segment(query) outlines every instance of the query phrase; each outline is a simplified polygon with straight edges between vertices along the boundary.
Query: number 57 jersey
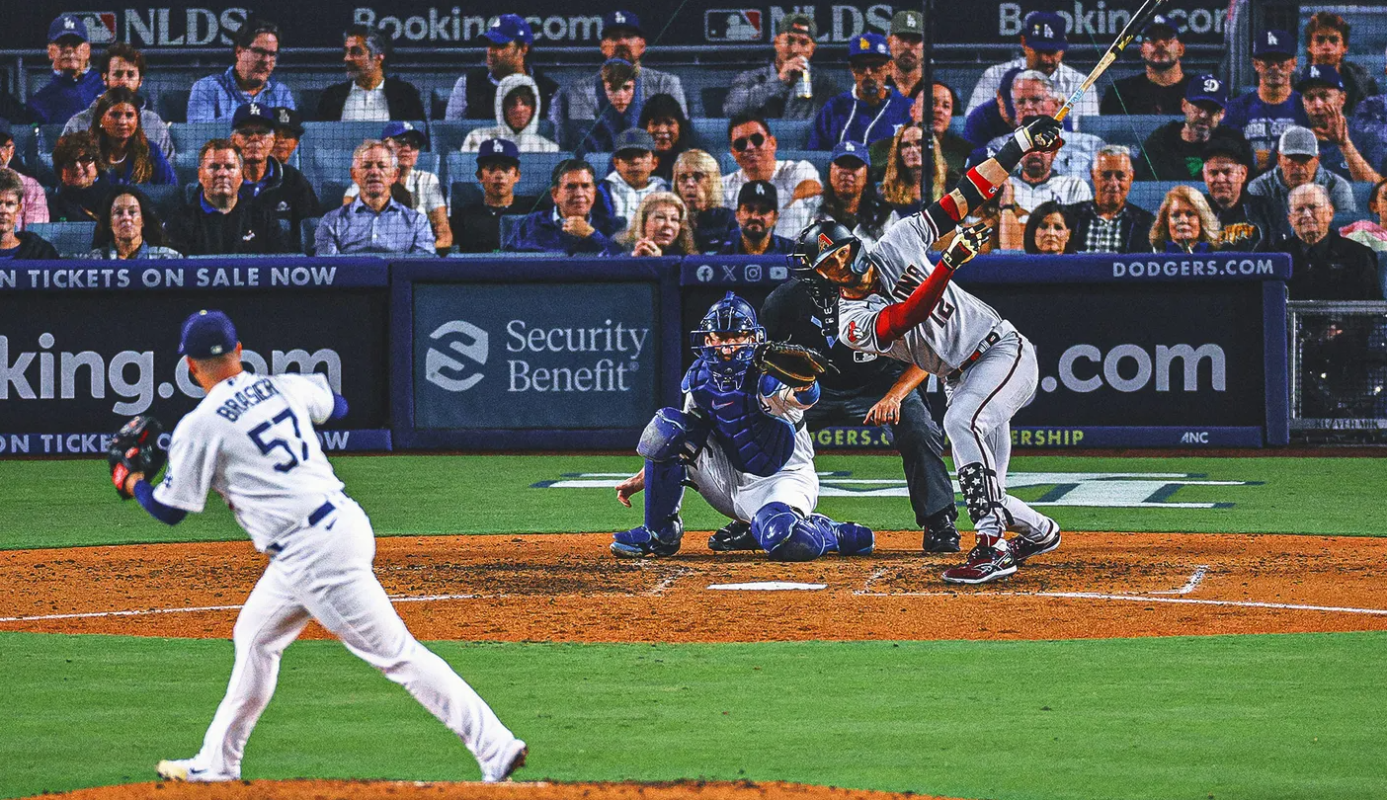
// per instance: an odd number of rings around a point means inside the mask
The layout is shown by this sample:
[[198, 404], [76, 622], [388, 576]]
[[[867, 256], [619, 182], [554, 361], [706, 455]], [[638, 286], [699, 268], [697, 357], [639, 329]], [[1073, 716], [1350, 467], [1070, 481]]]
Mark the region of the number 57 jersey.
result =
[[927, 256], [934, 238], [920, 213], [905, 218], [892, 227], [866, 256], [875, 267], [877, 282], [874, 294], [860, 300], [839, 298], [839, 336], [851, 349], [883, 355], [916, 365], [932, 374], [946, 375], [963, 364], [1002, 320], [996, 310], [951, 282], [947, 286], [937, 306], [926, 322], [913, 328], [889, 345], [883, 346], [876, 336], [876, 318], [887, 304], [903, 302], [931, 274], [933, 267]]
[[209, 489], [221, 494], [258, 550], [262, 551], [283, 535], [306, 524], [306, 518], [343, 487], [322, 451], [313, 426], [328, 420], [334, 409], [334, 397], [323, 376], [286, 374], [267, 377], [245, 372], [219, 382], [194, 410], [180, 420], [171, 437], [167, 472], [153, 494], [158, 502], [193, 513], [202, 512]]

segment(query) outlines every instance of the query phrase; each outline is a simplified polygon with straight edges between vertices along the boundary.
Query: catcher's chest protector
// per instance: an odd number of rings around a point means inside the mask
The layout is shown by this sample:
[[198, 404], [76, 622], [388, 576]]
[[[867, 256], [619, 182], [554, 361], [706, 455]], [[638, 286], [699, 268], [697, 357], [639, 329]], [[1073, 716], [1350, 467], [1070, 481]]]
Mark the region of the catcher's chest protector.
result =
[[699, 358], [693, 365], [683, 380], [683, 390], [691, 394], [697, 407], [707, 414], [711, 423], [711, 432], [737, 471], [763, 477], [775, 474], [787, 463], [794, 450], [796, 429], [789, 421], [764, 411], [756, 387], [759, 379], [753, 370], [748, 370], [732, 389], [719, 389], [704, 358]]

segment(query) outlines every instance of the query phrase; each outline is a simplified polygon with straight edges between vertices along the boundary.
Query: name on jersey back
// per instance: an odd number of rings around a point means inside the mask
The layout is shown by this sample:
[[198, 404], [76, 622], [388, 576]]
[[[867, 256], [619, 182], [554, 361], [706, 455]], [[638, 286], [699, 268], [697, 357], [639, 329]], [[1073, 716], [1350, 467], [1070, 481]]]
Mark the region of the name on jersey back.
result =
[[245, 413], [250, 409], [270, 398], [279, 395], [278, 390], [268, 378], [261, 378], [248, 386], [238, 391], [218, 408], [216, 413], [234, 423]]

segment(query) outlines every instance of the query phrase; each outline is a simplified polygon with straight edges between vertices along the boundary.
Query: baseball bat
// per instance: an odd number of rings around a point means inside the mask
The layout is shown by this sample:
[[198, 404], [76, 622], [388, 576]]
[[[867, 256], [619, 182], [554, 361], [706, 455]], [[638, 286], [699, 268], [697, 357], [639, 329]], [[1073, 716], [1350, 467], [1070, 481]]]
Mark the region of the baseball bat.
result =
[[1150, 19], [1167, 0], [1147, 0], [1131, 18], [1113, 43], [1075, 92], [1068, 98], [1055, 117], [1057, 121], [1063, 121], [1083, 95], [1116, 60], [1120, 54], [1140, 33]]

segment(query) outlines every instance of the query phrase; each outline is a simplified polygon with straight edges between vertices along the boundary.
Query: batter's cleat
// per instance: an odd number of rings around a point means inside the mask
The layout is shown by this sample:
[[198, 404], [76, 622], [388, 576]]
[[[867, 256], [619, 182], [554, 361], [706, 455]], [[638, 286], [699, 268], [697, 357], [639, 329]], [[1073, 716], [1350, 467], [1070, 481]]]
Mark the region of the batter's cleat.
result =
[[501, 758], [497, 759], [495, 763], [501, 766], [495, 771], [483, 770], [483, 782], [490, 783], [505, 781], [517, 770], [524, 766], [528, 755], [528, 748], [524, 741], [516, 739], [504, 750]]
[[967, 561], [964, 565], [946, 570], [942, 574], [943, 581], [953, 583], [975, 585], [982, 584], [1014, 575], [1017, 570], [1016, 562], [1009, 550], [995, 548], [979, 543], [969, 552]]
[[1038, 540], [1033, 541], [1021, 536], [1014, 537], [1009, 543], [1014, 561], [1019, 565], [1031, 557], [1051, 552], [1057, 549], [1061, 543], [1061, 534], [1060, 527], [1051, 519], [1047, 519], [1049, 529], [1047, 535]]
[[923, 532], [922, 541], [922, 551], [926, 553], [953, 553], [960, 552], [960, 536], [953, 520], [946, 516], [937, 522], [932, 524]]
[[221, 782], [239, 780], [239, 776], [212, 772], [194, 765], [194, 759], [180, 759], [176, 760], [161, 760], [155, 768], [159, 779], [167, 781], [194, 782]]
[[675, 522], [670, 525], [670, 530], [662, 536], [643, 525], [632, 529], [614, 534], [614, 540], [610, 547], [612, 554], [618, 557], [629, 558], [665, 557], [675, 555], [680, 549], [683, 530], [681, 523]]
[[710, 536], [708, 543], [709, 549], [715, 552], [730, 552], [742, 550], [761, 551], [760, 545], [752, 534], [750, 524], [739, 520], [733, 520]]

